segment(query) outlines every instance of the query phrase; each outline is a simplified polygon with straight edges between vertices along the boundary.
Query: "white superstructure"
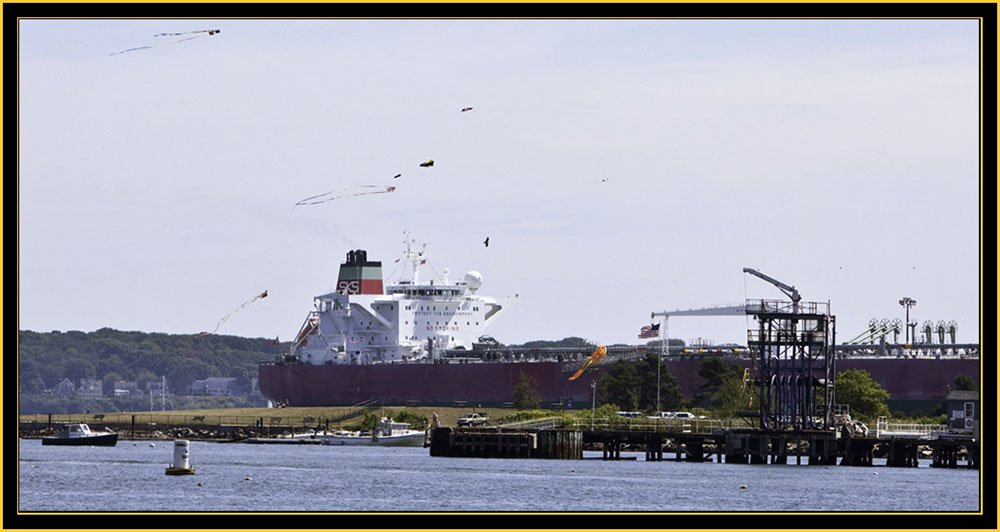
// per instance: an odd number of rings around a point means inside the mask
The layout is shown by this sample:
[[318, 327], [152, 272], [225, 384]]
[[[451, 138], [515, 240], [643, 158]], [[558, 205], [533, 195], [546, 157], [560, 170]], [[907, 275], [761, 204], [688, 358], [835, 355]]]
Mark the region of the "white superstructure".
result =
[[307, 365], [433, 362], [444, 349], [470, 349], [491, 323], [502, 313], [503, 306], [495, 299], [476, 294], [483, 281], [482, 275], [475, 271], [467, 272], [462, 281], [450, 282], [446, 268], [442, 279], [420, 280], [421, 267], [427, 261], [424, 249], [415, 251], [407, 233], [403, 259], [410, 261], [410, 277], [381, 289], [381, 262], [368, 262], [364, 250], [351, 251], [341, 268], [338, 290], [315, 297], [314, 310], [310, 313], [293, 343], [291, 354]]

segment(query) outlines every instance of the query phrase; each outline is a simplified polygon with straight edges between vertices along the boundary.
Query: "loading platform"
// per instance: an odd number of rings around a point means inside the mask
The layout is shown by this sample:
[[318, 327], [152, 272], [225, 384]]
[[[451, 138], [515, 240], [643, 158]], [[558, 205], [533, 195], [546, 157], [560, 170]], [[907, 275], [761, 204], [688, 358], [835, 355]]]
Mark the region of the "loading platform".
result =
[[873, 466], [875, 455], [886, 456], [886, 467], [917, 467], [921, 459], [931, 459], [931, 467], [956, 468], [961, 456], [966, 455], [964, 467], [979, 468], [979, 442], [975, 439], [948, 435], [926, 436], [854, 436], [831, 430], [780, 431], [752, 429], [731, 429], [702, 433], [677, 430], [619, 430], [607, 429], [585, 430], [563, 429], [528, 430], [480, 428], [474, 429], [458, 429], [443, 427], [432, 430], [430, 456], [451, 457], [582, 459], [584, 447], [601, 447], [603, 460], [634, 460], [634, 457], [622, 457], [622, 450], [644, 449], [646, 462], [669, 461], [766, 464]]

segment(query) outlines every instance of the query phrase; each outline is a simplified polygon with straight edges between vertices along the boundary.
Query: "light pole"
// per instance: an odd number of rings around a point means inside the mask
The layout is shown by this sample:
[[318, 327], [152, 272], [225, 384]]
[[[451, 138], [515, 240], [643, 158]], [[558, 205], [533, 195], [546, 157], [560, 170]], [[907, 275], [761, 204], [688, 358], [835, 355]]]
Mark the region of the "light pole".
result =
[[592, 392], [592, 414], [591, 431], [595, 430], [594, 429], [594, 419], [596, 404], [596, 380], [591, 382]]
[[910, 327], [909, 312], [910, 307], [914, 306], [917, 302], [909, 297], [904, 297], [898, 302], [906, 309], [906, 344], [909, 345], [910, 343], [910, 338], [909, 331]]

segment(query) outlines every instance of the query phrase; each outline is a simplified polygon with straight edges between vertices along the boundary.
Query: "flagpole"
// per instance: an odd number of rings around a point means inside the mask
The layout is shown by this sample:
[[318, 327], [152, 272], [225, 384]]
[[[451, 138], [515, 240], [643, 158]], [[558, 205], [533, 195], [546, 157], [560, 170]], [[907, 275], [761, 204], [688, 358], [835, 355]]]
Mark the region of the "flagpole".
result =
[[[657, 368], [657, 416], [661, 409], [660, 384], [660, 366], [662, 362], [662, 359], [666, 334], [661, 340], [661, 345], [660, 356], [658, 357]], [[666, 317], [664, 317], [664, 322], [666, 322]], [[664, 323], [665, 327], [666, 330], [666, 323]]]

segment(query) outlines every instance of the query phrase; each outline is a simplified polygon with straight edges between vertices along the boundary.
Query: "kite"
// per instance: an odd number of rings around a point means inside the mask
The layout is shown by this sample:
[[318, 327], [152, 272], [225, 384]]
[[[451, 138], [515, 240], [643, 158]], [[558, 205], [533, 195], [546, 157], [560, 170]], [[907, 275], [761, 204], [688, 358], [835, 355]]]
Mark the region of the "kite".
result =
[[255, 301], [263, 298], [267, 297], [267, 290], [260, 294], [249, 300], [236, 309], [231, 312], [222, 318], [218, 323], [215, 329], [210, 333], [202, 333], [205, 334], [213, 334], [220, 328], [222, 324], [226, 321], [234, 314], [245, 308]]
[[213, 29], [209, 30], [200, 30], [184, 32], [174, 33], [163, 33], [155, 34], [154, 37], [165, 36], [177, 36], [191, 34], [204, 33], [208, 33], [208, 35], [213, 35], [217, 33], [221, 33], [221, 30], [217, 29]]
[[465, 108], [461, 109], [461, 112], [465, 112], [470, 111], [474, 108], [472, 107], [463, 107]]
[[419, 164], [421, 165], [418, 166], [425, 167], [430, 167], [434, 165], [434, 161], [431, 159], [429, 159]]
[[133, 51], [153, 48], [157, 46], [164, 46], [178, 43], [202, 37], [206, 34], [210, 36], [222, 31], [218, 29], [213, 29], [211, 30], [200, 30], [176, 33], [163, 33], [155, 34], [154, 37], [167, 36], [176, 36], [192, 34], [201, 34], [158, 45], [137, 47], [111, 53], [108, 55], [117, 55]]
[[487, 237], [484, 242], [484, 246], [487, 247], [489, 246], [489, 237]]
[[588, 358], [582, 368], [572, 375], [568, 380], [572, 381], [576, 379], [581, 375], [592, 365], [596, 363], [603, 358], [607, 351], [606, 346], [599, 346]]
[[[340, 191], [340, 195], [330, 196], [338, 191], [332, 191], [306, 198], [296, 203], [295, 206], [320, 204], [337, 199], [356, 196], [393, 192], [397, 188], [392, 186], [368, 185], [357, 185]], [[350, 192], [356, 189], [379, 189], [377, 190], [371, 190], [356, 192]]]
[[394, 175], [394, 179], [401, 177], [402, 174], [401, 173]]

